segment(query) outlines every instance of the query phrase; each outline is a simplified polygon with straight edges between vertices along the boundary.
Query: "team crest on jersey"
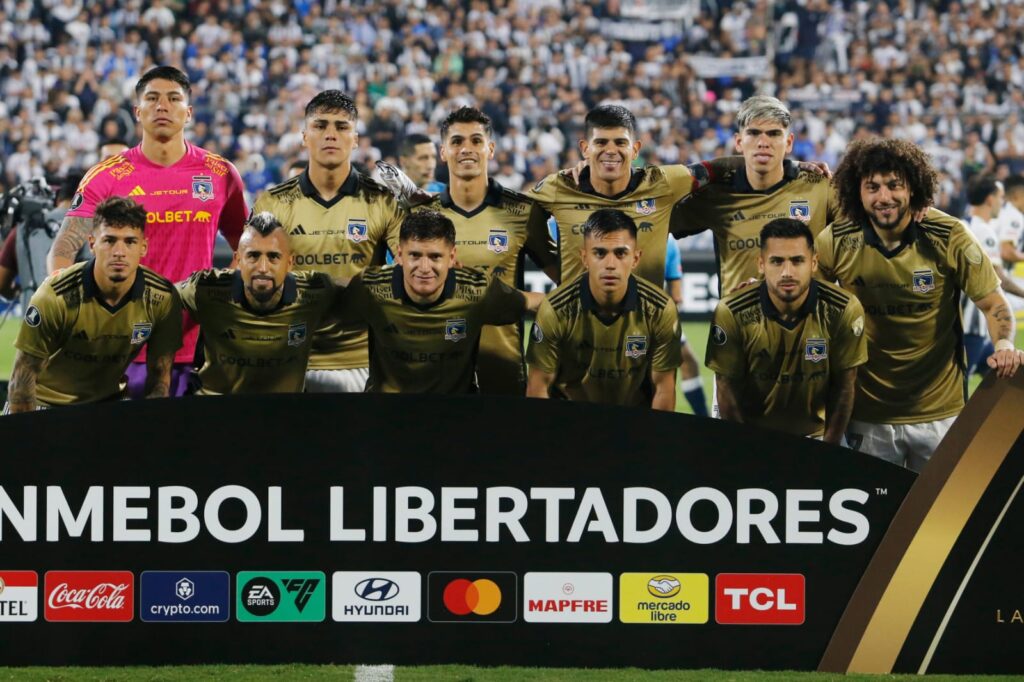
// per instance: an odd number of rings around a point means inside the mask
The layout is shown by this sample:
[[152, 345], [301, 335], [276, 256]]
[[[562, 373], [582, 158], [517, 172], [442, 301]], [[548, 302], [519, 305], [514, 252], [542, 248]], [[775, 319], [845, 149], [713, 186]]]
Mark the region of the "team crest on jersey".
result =
[[204, 202], [214, 199], [214, 188], [212, 180], [212, 176], [192, 176], [192, 197]]
[[796, 219], [807, 223], [811, 217], [811, 210], [808, 200], [794, 200], [790, 202], [789, 211], [790, 218]]
[[928, 293], [934, 289], [934, 277], [933, 272], [929, 269], [924, 270], [915, 270], [913, 274], [913, 291], [917, 293]]
[[366, 221], [351, 220], [347, 225], [346, 232], [347, 238], [352, 241], [359, 243], [368, 240], [368, 229]]
[[307, 326], [305, 322], [290, 325], [288, 329], [287, 344], [291, 347], [296, 347], [302, 345], [305, 341], [307, 337]]
[[655, 199], [651, 199], [646, 199], [640, 200], [635, 203], [635, 209], [638, 214], [643, 215], [651, 215], [656, 209]]
[[825, 339], [808, 339], [805, 346], [805, 355], [804, 359], [816, 363], [824, 360], [828, 358], [827, 349], [827, 344]]
[[625, 356], [636, 359], [646, 355], [648, 343], [646, 335], [638, 335], [636, 336], [627, 336], [625, 343]]
[[508, 243], [509, 243], [507, 230], [496, 229], [490, 231], [487, 242], [487, 248], [493, 252], [498, 254], [506, 252], [508, 249]]
[[445, 325], [445, 340], [455, 342], [465, 339], [467, 334], [467, 324], [464, 318], [446, 320]]
[[139, 345], [146, 342], [150, 336], [152, 331], [152, 324], [147, 322], [143, 323], [137, 323], [133, 325], [130, 343], [133, 345]]

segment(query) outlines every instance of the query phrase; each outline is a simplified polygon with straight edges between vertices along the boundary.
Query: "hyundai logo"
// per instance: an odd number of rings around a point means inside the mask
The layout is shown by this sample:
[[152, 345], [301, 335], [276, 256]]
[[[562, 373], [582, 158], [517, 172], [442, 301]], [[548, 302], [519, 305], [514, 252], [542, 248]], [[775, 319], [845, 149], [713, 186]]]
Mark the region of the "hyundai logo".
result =
[[398, 584], [390, 580], [381, 578], [369, 578], [358, 583], [354, 589], [356, 595], [363, 599], [371, 601], [387, 601], [397, 596], [400, 590]]

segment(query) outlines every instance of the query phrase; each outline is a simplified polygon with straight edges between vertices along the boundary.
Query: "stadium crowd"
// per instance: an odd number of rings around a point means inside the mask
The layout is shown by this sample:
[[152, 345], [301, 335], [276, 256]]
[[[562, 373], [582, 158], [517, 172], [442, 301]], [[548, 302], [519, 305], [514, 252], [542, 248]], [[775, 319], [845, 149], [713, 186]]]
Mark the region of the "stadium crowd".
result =
[[[0, 184], [7, 188], [43, 173], [53, 177], [96, 163], [99, 142], [118, 137], [133, 145], [137, 138], [131, 108], [134, 83], [154, 64], [179, 65], [193, 80], [195, 117], [188, 138], [236, 163], [250, 196], [285, 178], [289, 165], [303, 155], [299, 126], [303, 105], [320, 90], [334, 88], [352, 93], [362, 114], [356, 164], [395, 158], [402, 137], [416, 132], [436, 137], [442, 117], [462, 104], [478, 106], [494, 120], [498, 145], [492, 176], [508, 187], [521, 188], [576, 162], [582, 114], [600, 102], [621, 102], [637, 114], [644, 145], [638, 162], [667, 163], [690, 162], [731, 152], [734, 115], [742, 100], [758, 91], [776, 95], [794, 109], [795, 157], [821, 159], [835, 166], [850, 141], [873, 134], [909, 139], [925, 147], [942, 173], [937, 205], [955, 215], [963, 214], [965, 179], [982, 170], [1004, 177], [1024, 170], [1024, 7], [1013, 0], [948, 1], [880, 0], [693, 1], [681, 3], [580, 0], [352, 1], [102, 0], [0, 0]], [[679, 18], [662, 22], [658, 8]], [[632, 12], [642, 3], [648, 15]]]

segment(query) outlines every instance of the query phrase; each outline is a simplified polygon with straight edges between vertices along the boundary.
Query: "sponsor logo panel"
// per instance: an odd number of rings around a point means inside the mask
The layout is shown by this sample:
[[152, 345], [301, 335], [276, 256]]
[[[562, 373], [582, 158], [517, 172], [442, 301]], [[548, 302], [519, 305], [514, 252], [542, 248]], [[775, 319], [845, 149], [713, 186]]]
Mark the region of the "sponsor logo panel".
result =
[[326, 582], [324, 573], [315, 571], [242, 571], [236, 575], [236, 618], [242, 622], [321, 622], [325, 619], [326, 605]]
[[525, 574], [523, 590], [523, 613], [525, 622], [548, 623], [606, 623], [612, 620], [613, 578], [610, 573], [572, 573], [533, 572]]
[[226, 622], [230, 616], [230, 575], [223, 571], [144, 571], [140, 577], [140, 619], [145, 622]]
[[622, 573], [619, 579], [620, 594], [619, 619], [624, 623], [663, 624], [703, 624], [708, 622], [709, 612], [709, 576], [703, 573], [646, 572], [642, 573]]
[[511, 572], [430, 572], [428, 576], [428, 620], [435, 622], [515, 622], [517, 615], [517, 575]]
[[38, 574], [34, 571], [15, 571], [5, 570], [0, 572], [0, 622], [35, 622], [38, 617]]
[[337, 622], [415, 622], [421, 619], [422, 576], [416, 572], [365, 571], [338, 572], [332, 573], [332, 619]]
[[761, 625], [766, 624], [801, 625], [805, 618], [805, 580], [803, 574], [718, 574], [715, 583], [716, 622], [720, 624], [740, 624]]
[[49, 622], [131, 622], [134, 615], [134, 574], [129, 571], [48, 571], [44, 577], [44, 619]]

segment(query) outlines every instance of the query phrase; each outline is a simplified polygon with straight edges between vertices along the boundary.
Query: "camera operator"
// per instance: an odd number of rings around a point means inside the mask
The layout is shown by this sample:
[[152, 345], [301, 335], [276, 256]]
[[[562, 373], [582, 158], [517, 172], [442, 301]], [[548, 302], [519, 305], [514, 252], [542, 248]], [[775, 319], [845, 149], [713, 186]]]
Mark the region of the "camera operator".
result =
[[[48, 274], [45, 261], [47, 253], [82, 178], [83, 173], [79, 170], [73, 170], [62, 180], [55, 198], [51, 189], [40, 179], [12, 189], [10, 193], [18, 193], [17, 203], [13, 209], [12, 225], [0, 252], [0, 296], [10, 299], [17, 295], [20, 287], [22, 307], [26, 307], [32, 295]], [[87, 245], [78, 259], [88, 255]]]

